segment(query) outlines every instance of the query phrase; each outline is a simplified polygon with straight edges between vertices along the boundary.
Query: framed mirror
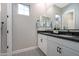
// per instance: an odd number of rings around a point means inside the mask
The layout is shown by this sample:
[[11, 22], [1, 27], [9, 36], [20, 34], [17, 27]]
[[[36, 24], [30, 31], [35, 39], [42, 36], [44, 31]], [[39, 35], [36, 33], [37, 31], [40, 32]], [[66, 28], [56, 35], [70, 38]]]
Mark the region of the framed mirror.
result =
[[65, 12], [64, 13], [62, 16], [62, 29], [75, 29], [75, 10], [73, 9], [71, 10], [69, 10]]

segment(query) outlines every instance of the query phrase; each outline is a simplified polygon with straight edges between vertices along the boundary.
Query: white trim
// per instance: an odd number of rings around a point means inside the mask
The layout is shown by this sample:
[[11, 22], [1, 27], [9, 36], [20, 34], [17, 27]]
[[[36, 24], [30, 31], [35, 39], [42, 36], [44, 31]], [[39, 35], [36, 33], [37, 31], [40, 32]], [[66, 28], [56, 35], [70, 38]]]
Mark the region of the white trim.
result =
[[7, 56], [7, 53], [1, 53], [1, 56]]
[[[1, 13], [0, 15], [0, 56], [1, 54]], [[0, 4], [0, 14], [1, 12], [1, 2]]]
[[13, 4], [9, 3], [7, 5], [7, 14], [9, 17], [7, 19], [7, 29], [9, 32], [7, 35], [7, 44], [9, 48], [7, 50], [7, 55], [10, 55], [8, 56], [12, 55], [12, 5]]
[[74, 12], [76, 10], [73, 9], [69, 10], [63, 13], [66, 14], [70, 12]]
[[39, 46], [34, 46], [32, 47], [26, 48], [14, 51], [13, 51], [12, 55], [13, 53], [13, 55], [18, 53], [25, 52], [35, 49], [39, 48], [37, 47]]

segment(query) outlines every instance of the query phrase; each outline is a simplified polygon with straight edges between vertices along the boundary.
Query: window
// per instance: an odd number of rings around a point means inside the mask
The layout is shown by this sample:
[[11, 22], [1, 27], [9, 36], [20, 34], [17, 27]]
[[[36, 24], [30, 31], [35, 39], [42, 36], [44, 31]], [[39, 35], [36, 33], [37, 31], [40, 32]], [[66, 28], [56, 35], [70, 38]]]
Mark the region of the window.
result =
[[29, 5], [18, 4], [18, 14], [25, 15], [29, 16]]

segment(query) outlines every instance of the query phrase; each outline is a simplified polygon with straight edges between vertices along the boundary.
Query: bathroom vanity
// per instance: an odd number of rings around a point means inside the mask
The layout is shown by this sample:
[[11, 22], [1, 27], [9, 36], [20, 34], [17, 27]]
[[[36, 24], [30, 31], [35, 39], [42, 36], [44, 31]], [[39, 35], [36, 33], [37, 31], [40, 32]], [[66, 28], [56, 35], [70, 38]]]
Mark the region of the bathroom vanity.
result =
[[[51, 17], [48, 19], [52, 21], [48, 23], [50, 24], [49, 25], [50, 29], [47, 28], [45, 23], [44, 25], [43, 23], [44, 27], [42, 27], [42, 28], [46, 27], [45, 28], [44, 30], [41, 29], [42, 30], [37, 30], [38, 34], [38, 45], [41, 50], [48, 56], [78, 56], [79, 54], [79, 21], [78, 23], [79, 17], [78, 19], [79, 15], [78, 16], [79, 12], [78, 11], [79, 9], [76, 4], [72, 5], [74, 4], [70, 5], [72, 4], [68, 5], [65, 7], [61, 9], [59, 10], [58, 8], [57, 11], [54, 7], [55, 10], [52, 16], [53, 17]], [[48, 20], [45, 18], [43, 19], [41, 20]], [[60, 32], [59, 34], [57, 30], [61, 31]], [[61, 12], [60, 10], [61, 10], [63, 11]], [[48, 31], [49, 29], [51, 31]], [[58, 5], [54, 6], [55, 7]], [[41, 28], [41, 26], [39, 27], [40, 28]], [[40, 23], [42, 23], [41, 21]], [[78, 32], [77, 30], [78, 28]], [[56, 31], [53, 31], [54, 30]]]
[[77, 36], [71, 35], [57, 34], [56, 34], [52, 32], [42, 31], [38, 31], [38, 47], [48, 56], [79, 56], [79, 37]]

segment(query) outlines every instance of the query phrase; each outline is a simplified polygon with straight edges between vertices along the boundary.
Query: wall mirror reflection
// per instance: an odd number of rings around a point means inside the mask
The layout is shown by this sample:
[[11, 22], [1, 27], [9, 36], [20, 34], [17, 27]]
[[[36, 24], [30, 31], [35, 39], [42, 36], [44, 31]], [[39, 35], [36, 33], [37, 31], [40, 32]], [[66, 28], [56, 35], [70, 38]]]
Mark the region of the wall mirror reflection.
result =
[[75, 10], [73, 9], [74, 10], [69, 10], [65, 12], [64, 13], [62, 16], [62, 29], [75, 29]]
[[[41, 17], [41, 18], [39, 17], [41, 19], [42, 22], [40, 22], [39, 26], [38, 26], [39, 28], [44, 28], [45, 30], [48, 30], [48, 28], [47, 27], [51, 28], [49, 30], [70, 30], [70, 29], [79, 29], [79, 20], [78, 19], [79, 19], [79, 3], [55, 3], [55, 4], [49, 4], [49, 5], [48, 4], [43, 4], [46, 8], [44, 8], [44, 10], [41, 10], [45, 12], [40, 15], [43, 16], [45, 15], [46, 17]], [[46, 19], [49, 18], [50, 20], [46, 20]], [[48, 17], [46, 18], [46, 17]], [[48, 24], [48, 25], [47, 24]], [[41, 26], [42, 25], [42, 26]], [[41, 30], [42, 30], [42, 29]]]
[[55, 16], [55, 23], [54, 30], [60, 30], [61, 28], [61, 16], [57, 14]]
[[37, 29], [40, 30], [51, 30], [52, 28], [52, 22], [50, 18], [51, 17], [41, 16], [36, 18], [37, 22], [36, 25], [37, 25]]

